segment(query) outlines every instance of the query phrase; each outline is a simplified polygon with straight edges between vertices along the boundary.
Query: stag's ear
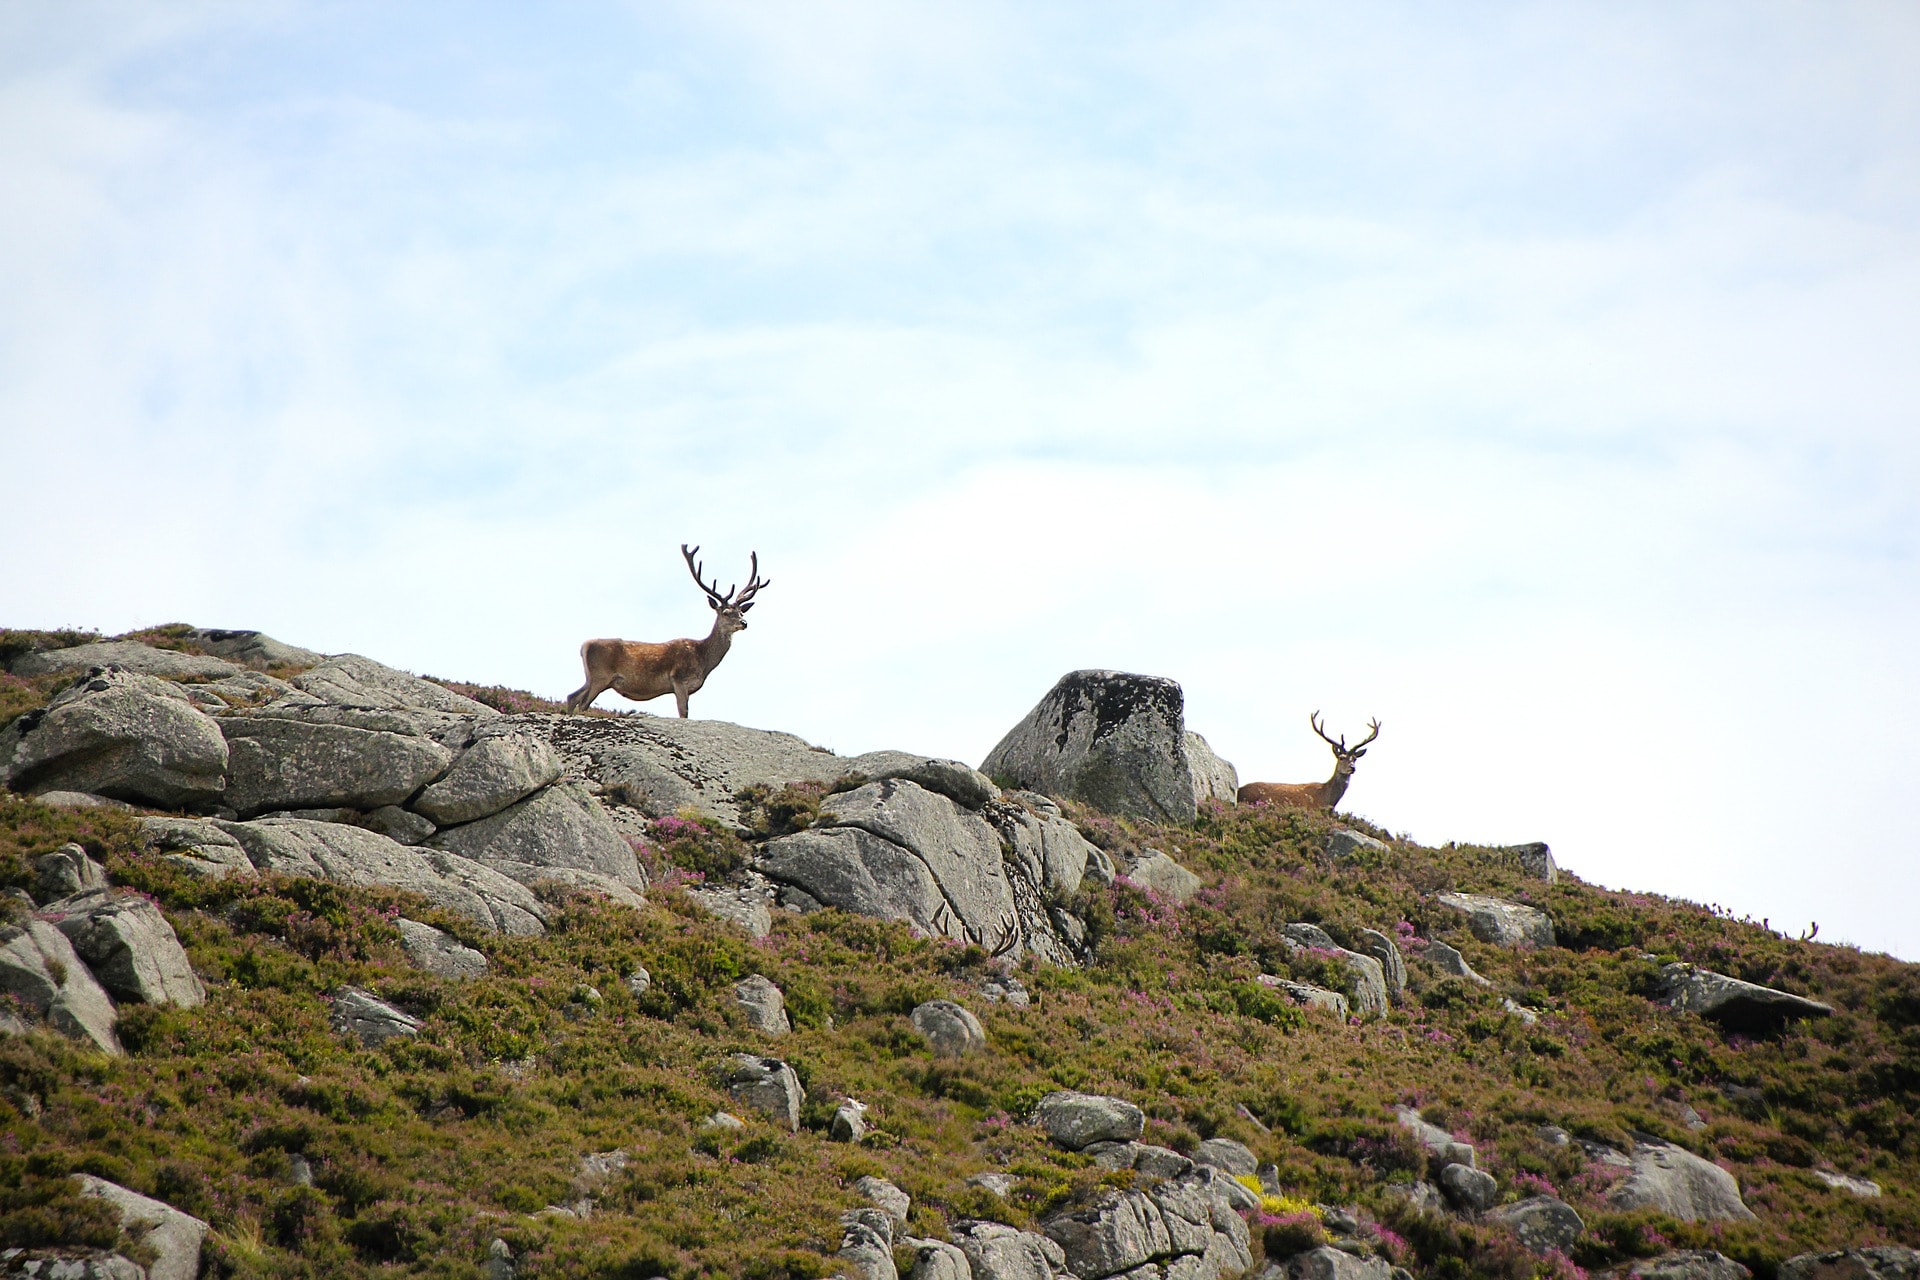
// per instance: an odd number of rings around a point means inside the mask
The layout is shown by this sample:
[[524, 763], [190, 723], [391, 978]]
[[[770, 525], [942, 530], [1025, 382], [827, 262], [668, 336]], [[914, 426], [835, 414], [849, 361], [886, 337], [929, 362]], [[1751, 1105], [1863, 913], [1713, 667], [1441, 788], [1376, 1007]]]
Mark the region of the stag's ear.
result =
[[1366, 749], [1361, 749], [1351, 753], [1351, 759], [1357, 759], [1367, 754]]
[[753, 606], [752, 601], [739, 606], [739, 612], [743, 613], [750, 611]]
[[715, 599], [709, 596], [708, 601], [710, 608], [717, 612], [722, 608], [721, 604]]

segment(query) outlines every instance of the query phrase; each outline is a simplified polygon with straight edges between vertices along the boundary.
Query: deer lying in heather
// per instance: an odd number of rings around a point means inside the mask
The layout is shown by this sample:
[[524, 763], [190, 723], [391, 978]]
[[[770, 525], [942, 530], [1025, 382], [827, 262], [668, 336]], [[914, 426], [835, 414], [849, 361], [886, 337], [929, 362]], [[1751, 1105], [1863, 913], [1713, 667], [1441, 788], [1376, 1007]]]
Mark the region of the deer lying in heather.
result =
[[1309, 719], [1314, 731], [1333, 748], [1336, 759], [1333, 775], [1325, 782], [1306, 784], [1280, 784], [1257, 782], [1247, 784], [1238, 789], [1237, 802], [1243, 805], [1263, 802], [1277, 805], [1331, 811], [1347, 790], [1357, 759], [1364, 755], [1366, 746], [1378, 736], [1380, 725], [1377, 719], [1370, 721], [1370, 734], [1351, 748], [1346, 746], [1344, 733], [1337, 742], [1327, 736], [1320, 722], [1320, 713], [1316, 711]]
[[728, 652], [733, 634], [748, 627], [744, 615], [751, 608], [755, 594], [771, 582], [759, 579], [756, 552], [752, 553], [749, 583], [743, 588], [733, 585], [724, 595], [718, 591], [717, 576], [711, 586], [702, 579], [703, 566], [694, 559], [700, 548], [681, 548], [689, 569], [715, 613], [713, 629], [705, 639], [680, 638], [662, 643], [632, 642], [616, 639], [593, 639], [580, 646], [586, 683], [565, 700], [568, 712], [582, 712], [602, 693], [610, 688], [629, 700], [643, 702], [673, 692], [680, 718], [688, 718], [688, 697], [699, 689]]

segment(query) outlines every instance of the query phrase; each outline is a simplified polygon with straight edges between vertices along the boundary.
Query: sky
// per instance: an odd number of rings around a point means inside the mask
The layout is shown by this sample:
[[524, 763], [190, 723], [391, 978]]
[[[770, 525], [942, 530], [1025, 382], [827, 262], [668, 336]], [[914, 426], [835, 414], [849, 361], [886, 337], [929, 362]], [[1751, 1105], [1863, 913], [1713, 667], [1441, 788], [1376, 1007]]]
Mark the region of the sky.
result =
[[106, 3], [29, 1], [0, 7], [0, 473], [8, 499], [0, 625], [124, 629], [170, 621], [248, 629], [421, 672], [561, 696], [578, 684], [581, 640], [702, 635], [711, 618], [677, 551], [692, 542], [723, 582], [744, 580], [750, 551], [771, 583], [694, 714], [789, 731], [847, 754], [894, 747], [978, 762], [1065, 671], [1101, 666], [1177, 678], [1194, 727], [1248, 780], [1317, 781], [1332, 765], [1308, 715], [1350, 737], [1383, 722], [1344, 805], [1424, 843], [1545, 841], [1584, 880], [1713, 903], [1776, 928], [1920, 959], [1920, 77], [1920, 10], [1906, 4], [865, 4]]

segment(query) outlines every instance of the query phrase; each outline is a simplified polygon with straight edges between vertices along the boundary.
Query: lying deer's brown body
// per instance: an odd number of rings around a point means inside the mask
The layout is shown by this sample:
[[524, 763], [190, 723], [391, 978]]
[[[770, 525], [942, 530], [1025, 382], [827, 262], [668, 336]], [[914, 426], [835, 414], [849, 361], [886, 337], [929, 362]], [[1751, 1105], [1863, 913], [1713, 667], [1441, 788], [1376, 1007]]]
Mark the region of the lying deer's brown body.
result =
[[1303, 784], [1249, 783], [1237, 790], [1237, 802], [1242, 805], [1265, 803], [1282, 806], [1332, 811], [1347, 790], [1357, 759], [1365, 754], [1365, 747], [1377, 737], [1380, 727], [1378, 720], [1371, 721], [1369, 735], [1351, 748], [1346, 747], [1344, 733], [1337, 742], [1325, 735], [1316, 711], [1309, 721], [1316, 733], [1333, 749], [1336, 759], [1334, 774], [1324, 782]]
[[580, 647], [586, 683], [566, 699], [568, 712], [582, 712], [608, 688], [633, 701], [647, 701], [672, 692], [680, 718], [688, 718], [688, 697], [703, 687], [706, 679], [728, 653], [733, 634], [748, 628], [744, 617], [759, 589], [771, 584], [757, 576], [757, 552], [753, 554], [750, 580], [744, 589], [735, 587], [723, 594], [702, 579], [702, 566], [693, 559], [699, 550], [682, 545], [682, 553], [695, 580], [699, 583], [715, 613], [713, 629], [703, 640], [685, 638], [656, 643], [606, 639], [589, 640]]

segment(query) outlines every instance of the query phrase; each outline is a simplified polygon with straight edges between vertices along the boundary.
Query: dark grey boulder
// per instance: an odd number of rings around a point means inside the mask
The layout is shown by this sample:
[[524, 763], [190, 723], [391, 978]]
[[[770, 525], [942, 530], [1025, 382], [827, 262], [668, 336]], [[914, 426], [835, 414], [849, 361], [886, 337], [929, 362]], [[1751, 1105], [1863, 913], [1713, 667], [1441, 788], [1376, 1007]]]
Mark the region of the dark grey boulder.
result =
[[209, 1224], [162, 1202], [99, 1178], [83, 1174], [78, 1176], [82, 1195], [104, 1201], [118, 1211], [120, 1228], [143, 1244], [155, 1255], [144, 1272], [147, 1280], [199, 1280], [202, 1246]]
[[749, 1054], [738, 1054], [729, 1059], [722, 1071], [723, 1084], [735, 1100], [764, 1114], [791, 1131], [797, 1131], [804, 1092], [792, 1067], [780, 1060]]
[[1781, 1264], [1778, 1274], [1779, 1280], [1920, 1280], [1920, 1251], [1905, 1246], [1878, 1246], [1798, 1255]]
[[784, 996], [779, 987], [763, 975], [754, 974], [734, 985], [734, 1001], [752, 1027], [763, 1034], [776, 1036], [787, 1034], [793, 1029], [784, 1004]]
[[317, 652], [282, 642], [257, 630], [197, 629], [191, 635], [194, 642], [214, 655], [256, 670], [279, 666], [297, 666], [310, 667], [326, 661], [326, 656]]
[[845, 1098], [840, 1103], [830, 1119], [828, 1132], [831, 1140], [839, 1142], [857, 1142], [868, 1135], [870, 1128], [865, 1118], [868, 1105], [852, 1098]]
[[322, 702], [336, 706], [427, 711], [486, 720], [500, 715], [495, 709], [433, 683], [359, 655], [345, 654], [331, 657], [293, 679], [291, 683], [302, 692]]
[[455, 754], [432, 738], [301, 717], [292, 713], [224, 716], [219, 723], [231, 755], [226, 802], [243, 818], [274, 811], [343, 807], [365, 810], [402, 803], [451, 764]]
[[420, 1024], [418, 1020], [363, 990], [345, 986], [334, 993], [329, 1023], [336, 1033], [354, 1036], [364, 1047], [377, 1047], [395, 1038], [413, 1037], [419, 1034]]
[[52, 923], [31, 918], [22, 925], [0, 928], [0, 994], [12, 995], [45, 1018], [51, 1027], [72, 1038], [88, 1041], [106, 1053], [117, 1055], [123, 1052], [114, 1029], [117, 1017], [111, 1000], [64, 935]]
[[241, 674], [241, 668], [223, 659], [158, 648], [138, 642], [125, 640], [96, 642], [66, 648], [43, 650], [26, 654], [14, 660], [9, 669], [14, 675], [26, 677], [66, 673], [78, 674], [96, 668], [117, 667], [127, 672], [172, 679], [212, 679]]
[[1481, 941], [1500, 946], [1532, 945], [1545, 947], [1554, 945], [1555, 940], [1552, 922], [1546, 913], [1530, 906], [1483, 895], [1442, 893], [1435, 900], [1438, 904], [1464, 915], [1470, 931]]
[[1199, 796], [1209, 790], [1211, 751], [1202, 763], [1198, 780], [1186, 738], [1183, 691], [1174, 680], [1102, 669], [1070, 672], [1003, 738], [981, 765], [981, 771], [1022, 788], [1076, 800], [1111, 814], [1186, 825], [1197, 817]]
[[645, 888], [646, 880], [632, 847], [593, 796], [578, 783], [564, 782], [541, 790], [502, 811], [474, 822], [441, 830], [424, 843], [486, 863], [515, 863], [540, 867], [573, 868], [606, 876], [634, 888]]
[[135, 803], [174, 807], [204, 805], [218, 801], [226, 789], [228, 746], [215, 721], [194, 707], [177, 686], [164, 680], [116, 668], [95, 669], [55, 696], [46, 709], [20, 715], [0, 732], [0, 782], [18, 792], [58, 791], [81, 792]]
[[1756, 1216], [1744, 1203], [1732, 1173], [1679, 1147], [1660, 1143], [1639, 1142], [1629, 1156], [1631, 1173], [1608, 1194], [1609, 1204], [1623, 1210], [1650, 1208], [1684, 1221], [1713, 1220], [1752, 1220]]
[[435, 905], [472, 918], [487, 928], [511, 934], [544, 934], [545, 909], [524, 885], [479, 862], [437, 849], [409, 848], [358, 826], [289, 818], [265, 818], [247, 822], [220, 822], [215, 824], [239, 843], [254, 868], [279, 874], [356, 885], [383, 885], [417, 892]]
[[546, 738], [526, 732], [482, 733], [439, 779], [426, 787], [412, 803], [410, 807], [442, 827], [466, 823], [497, 813], [561, 778], [562, 769], [560, 758]]
[[1487, 1211], [1487, 1218], [1508, 1228], [1527, 1250], [1539, 1254], [1555, 1251], [1566, 1253], [1585, 1231], [1585, 1225], [1575, 1210], [1555, 1197], [1537, 1196]]
[[986, 1046], [986, 1035], [977, 1017], [957, 1002], [942, 999], [922, 1003], [912, 1011], [911, 1020], [915, 1028], [924, 1038], [935, 1055], [941, 1057], [961, 1057], [978, 1052]]
[[1492, 1175], [1465, 1164], [1454, 1163], [1445, 1165], [1438, 1173], [1438, 1184], [1455, 1205], [1466, 1211], [1477, 1212], [1490, 1208], [1498, 1196], [1498, 1184]]
[[116, 999], [153, 1005], [198, 1006], [206, 1001], [206, 990], [194, 972], [173, 928], [152, 900], [136, 894], [97, 890], [49, 904], [43, 916], [65, 935], [99, 981]]
[[1558, 870], [1549, 845], [1544, 842], [1529, 842], [1523, 844], [1505, 847], [1502, 852], [1509, 856], [1525, 874], [1544, 881], [1550, 885], [1557, 883]]
[[84, 848], [76, 843], [68, 843], [53, 852], [34, 859], [36, 895], [42, 903], [108, 887], [104, 869], [89, 856]]
[[1730, 1031], [1754, 1034], [1777, 1030], [1794, 1019], [1832, 1015], [1833, 1007], [1824, 1003], [1681, 963], [1666, 964], [1661, 971], [1662, 997], [1671, 1007], [1710, 1019]]
[[1620, 1273], [1624, 1280], [1750, 1280], [1752, 1274], [1748, 1268], [1715, 1251], [1707, 1250], [1672, 1251], [1654, 1258], [1637, 1260]]
[[1110, 1141], [1127, 1142], [1139, 1138], [1144, 1129], [1144, 1113], [1134, 1104], [1107, 1095], [1093, 1095], [1070, 1091], [1055, 1091], [1044, 1096], [1035, 1109], [1034, 1118], [1055, 1142], [1069, 1150], [1078, 1151], [1096, 1142]]
[[466, 946], [444, 931], [424, 923], [401, 917], [394, 922], [401, 934], [404, 947], [414, 964], [425, 971], [439, 977], [457, 980], [468, 980], [484, 976], [489, 967], [487, 959], [481, 952]]
[[1393, 1004], [1399, 1004], [1404, 996], [1407, 974], [1404, 958], [1394, 940], [1385, 933], [1371, 929], [1360, 929], [1354, 933], [1355, 949], [1380, 963], [1383, 982], [1388, 1000]]

